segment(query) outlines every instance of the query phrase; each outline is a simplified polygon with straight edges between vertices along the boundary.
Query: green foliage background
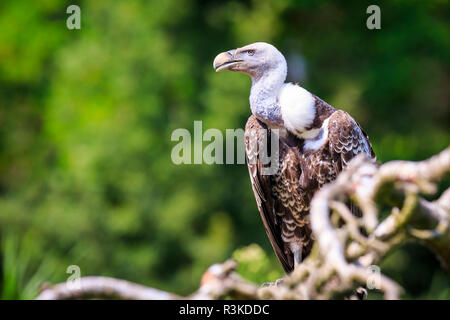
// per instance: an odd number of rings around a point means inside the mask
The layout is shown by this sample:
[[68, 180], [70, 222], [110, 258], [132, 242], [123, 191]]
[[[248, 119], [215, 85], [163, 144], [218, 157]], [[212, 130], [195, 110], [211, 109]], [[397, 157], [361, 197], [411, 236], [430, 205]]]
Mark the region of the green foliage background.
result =
[[[65, 281], [68, 265], [80, 265], [82, 275], [104, 275], [118, 277], [186, 295], [197, 287], [202, 272], [210, 265], [233, 256], [242, 262], [241, 272], [258, 282], [273, 281], [282, 274], [260, 222], [245, 165], [173, 165], [170, 155], [175, 142], [170, 141], [172, 130], [185, 127], [192, 132], [194, 120], [203, 120], [203, 128], [242, 128], [250, 113], [248, 103], [250, 80], [244, 74], [213, 73], [212, 62], [217, 53], [257, 41], [272, 42], [285, 54], [291, 67], [289, 77], [336, 107], [349, 111], [368, 132], [379, 161], [395, 159], [422, 160], [449, 145], [449, 62], [450, 58], [449, 5], [447, 0], [407, 0], [377, 1], [382, 13], [382, 29], [370, 31], [366, 27], [368, 1], [263, 0], [243, 1], [170, 0], [160, 1], [67, 1], [53, 0], [31, 1], [3, 0], [0, 4], [0, 184], [1, 298], [34, 298], [41, 282]], [[406, 288], [406, 298], [450, 298], [449, 279], [429, 250], [416, 245], [407, 245], [387, 258], [381, 268]], [[66, 7], [71, 4], [80, 4], [83, 29], [70, 31], [66, 27]], [[255, 242], [264, 249], [254, 246], [233, 251]]]

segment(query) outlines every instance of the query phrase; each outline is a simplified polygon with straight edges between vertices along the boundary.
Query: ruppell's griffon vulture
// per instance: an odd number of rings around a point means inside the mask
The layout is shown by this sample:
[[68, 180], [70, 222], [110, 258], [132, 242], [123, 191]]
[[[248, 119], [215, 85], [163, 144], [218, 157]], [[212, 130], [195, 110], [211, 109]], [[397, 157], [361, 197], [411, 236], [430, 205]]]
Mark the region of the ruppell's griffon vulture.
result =
[[[353, 118], [345, 111], [337, 110], [299, 85], [285, 82], [287, 73], [287, 64], [283, 55], [273, 46], [267, 43], [259, 42], [221, 53], [214, 59], [214, 68], [217, 72], [226, 70], [248, 74], [252, 81], [249, 101], [252, 114], [246, 123], [246, 151], [249, 173], [258, 208], [266, 231], [274, 250], [284, 269], [289, 274], [311, 251], [313, 240], [309, 219], [310, 202], [315, 192], [326, 183], [334, 180], [339, 172], [344, 169], [349, 161], [359, 153], [364, 153], [375, 161], [375, 156], [367, 135]], [[278, 132], [279, 152], [279, 162], [273, 175], [262, 174], [263, 165], [259, 159], [260, 151], [256, 144], [249, 141], [260, 141], [262, 129], [266, 129], [269, 135]]]

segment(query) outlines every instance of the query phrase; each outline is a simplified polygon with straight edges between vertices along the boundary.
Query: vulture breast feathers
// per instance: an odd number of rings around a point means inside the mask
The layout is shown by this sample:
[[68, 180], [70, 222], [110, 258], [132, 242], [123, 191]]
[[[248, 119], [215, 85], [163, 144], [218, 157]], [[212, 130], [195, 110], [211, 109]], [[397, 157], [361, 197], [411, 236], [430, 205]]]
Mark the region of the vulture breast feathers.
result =
[[[353, 118], [347, 113], [341, 110], [336, 110], [316, 97], [316, 106], [320, 108], [320, 104], [327, 105], [322, 109], [323, 119], [317, 119], [317, 129], [319, 133], [315, 139], [305, 139], [284, 129], [280, 129], [280, 134], [276, 136], [278, 140], [279, 160], [277, 168], [273, 174], [264, 174], [263, 170], [264, 166], [260, 158], [265, 141], [271, 153], [270, 137], [276, 133], [252, 115], [248, 120], [245, 128], [246, 136], [245, 140], [247, 161], [252, 187], [260, 214], [268, 237], [275, 252], [284, 269], [288, 273], [294, 269], [293, 245], [300, 246], [303, 259], [310, 253], [314, 240], [309, 221], [309, 204], [315, 192], [323, 185], [335, 179], [337, 175], [353, 157], [360, 153], [365, 153], [374, 160], [375, 156], [367, 136]], [[267, 131], [267, 137], [263, 136]]]

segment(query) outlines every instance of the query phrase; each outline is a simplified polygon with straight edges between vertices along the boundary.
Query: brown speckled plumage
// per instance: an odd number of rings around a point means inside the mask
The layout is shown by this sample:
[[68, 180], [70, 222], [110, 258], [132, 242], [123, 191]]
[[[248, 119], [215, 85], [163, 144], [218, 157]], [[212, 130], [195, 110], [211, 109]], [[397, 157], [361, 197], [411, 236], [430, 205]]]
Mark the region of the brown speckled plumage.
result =
[[[343, 111], [337, 111], [330, 105], [300, 86], [285, 82], [287, 73], [287, 63], [282, 53], [272, 45], [264, 42], [257, 42], [221, 53], [214, 59], [213, 66], [216, 71], [228, 71], [247, 73], [252, 79], [249, 101], [252, 114], [246, 125], [246, 148], [248, 167], [255, 197], [267, 234], [278, 258], [286, 272], [290, 272], [310, 253], [314, 239], [310, 227], [309, 216], [310, 202], [315, 192], [325, 184], [335, 179], [340, 171], [347, 165], [348, 161], [359, 153], [364, 153], [375, 158], [367, 136], [349, 114]], [[269, 132], [279, 143], [279, 162], [268, 165], [276, 170], [267, 175], [258, 146], [265, 137], [264, 131]], [[261, 152], [266, 149], [263, 145]]]
[[[317, 115], [318, 123], [315, 127], [320, 128], [324, 120], [328, 117], [328, 136], [324, 144], [317, 150], [303, 150], [305, 141], [288, 132], [279, 137], [279, 164], [278, 171], [272, 175], [261, 175], [262, 164], [257, 159], [259, 152], [255, 141], [262, 139], [261, 134], [261, 129], [267, 129], [266, 125], [251, 115], [246, 126], [246, 149], [249, 173], [258, 208], [268, 236], [277, 256], [286, 272], [291, 272], [294, 267], [294, 260], [290, 245], [293, 241], [302, 247], [302, 257], [304, 258], [310, 253], [314, 238], [310, 228], [309, 215], [309, 206], [314, 193], [325, 184], [335, 179], [337, 175], [356, 154], [363, 152], [372, 157], [375, 157], [367, 136], [353, 119], [345, 112], [325, 105], [317, 112], [322, 111], [323, 115]], [[272, 130], [268, 130], [269, 134], [274, 134]], [[249, 138], [257, 136], [255, 140]]]

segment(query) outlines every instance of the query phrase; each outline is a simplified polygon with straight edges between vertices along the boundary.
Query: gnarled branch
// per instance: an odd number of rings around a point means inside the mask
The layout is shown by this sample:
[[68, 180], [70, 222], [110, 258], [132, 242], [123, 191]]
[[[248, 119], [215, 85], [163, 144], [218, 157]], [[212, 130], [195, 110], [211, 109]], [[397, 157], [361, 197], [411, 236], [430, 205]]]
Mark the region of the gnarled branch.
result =
[[[422, 162], [394, 161], [378, 166], [361, 155], [352, 160], [347, 169], [342, 172], [335, 181], [325, 186], [315, 195], [311, 204], [311, 224], [314, 235], [317, 240], [311, 253], [305, 261], [279, 285], [262, 288], [244, 279], [234, 272], [237, 263], [231, 260], [211, 266], [202, 277], [200, 288], [187, 299], [219, 299], [227, 297], [237, 299], [319, 299], [344, 298], [353, 294], [358, 287], [365, 286], [382, 290], [386, 299], [399, 299], [402, 289], [398, 284], [378, 271], [375, 265], [390, 251], [406, 241], [411, 240], [422, 242], [434, 251], [448, 272], [450, 264], [450, 189], [445, 190], [437, 200], [430, 202], [419, 196], [424, 193], [430, 195], [436, 192], [435, 182], [450, 172], [450, 147], [435, 156]], [[80, 288], [70, 288], [64, 283], [45, 288], [36, 299], [73, 299], [96, 298], [141, 299], [180, 299], [177, 295], [117, 279], [102, 277], [85, 277], [80, 279]], [[380, 221], [380, 204], [390, 204], [393, 208], [388, 216]], [[353, 215], [348, 206], [351, 201], [361, 209], [361, 216]]]

